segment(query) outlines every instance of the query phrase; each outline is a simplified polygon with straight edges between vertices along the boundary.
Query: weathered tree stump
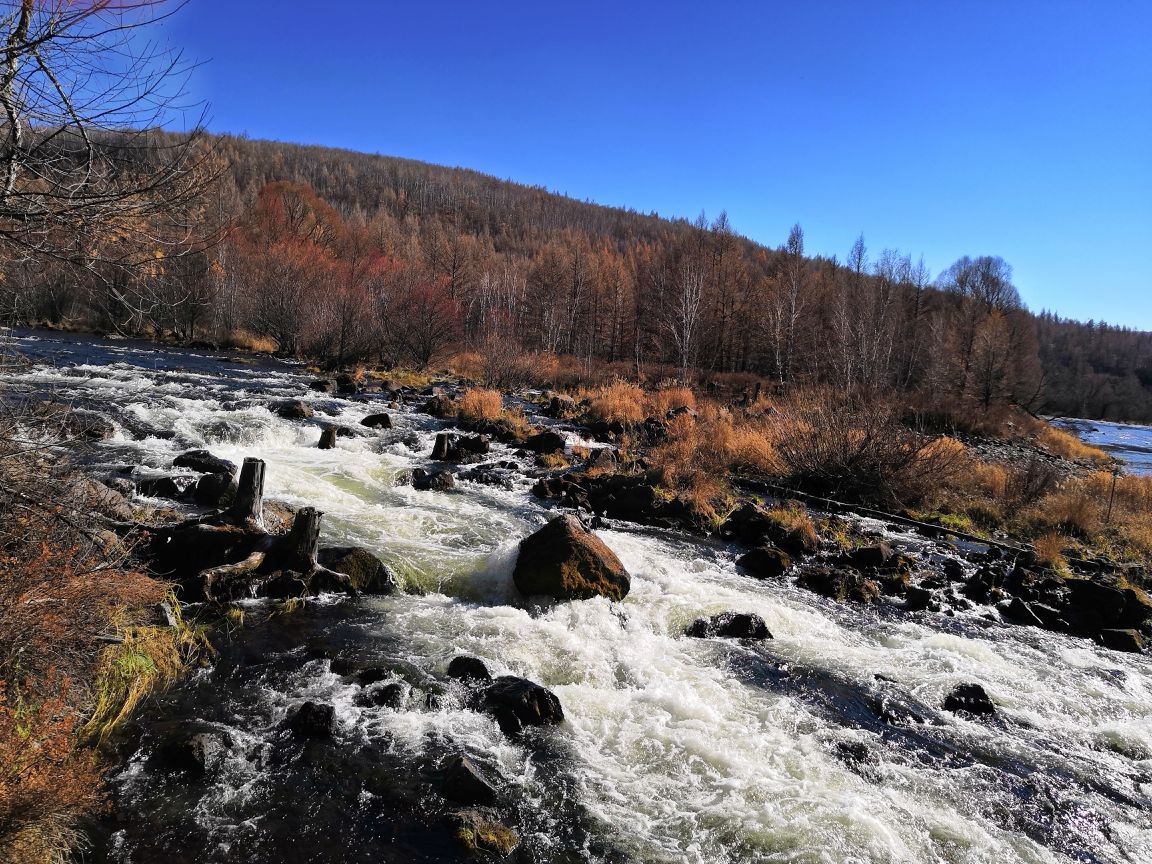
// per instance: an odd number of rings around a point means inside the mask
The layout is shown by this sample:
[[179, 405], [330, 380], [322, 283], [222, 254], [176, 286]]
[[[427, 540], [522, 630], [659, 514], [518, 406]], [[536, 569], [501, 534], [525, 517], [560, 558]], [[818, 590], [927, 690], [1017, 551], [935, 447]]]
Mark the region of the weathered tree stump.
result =
[[337, 439], [337, 429], [332, 428], [322, 430], [318, 444], [318, 449], [326, 450], [335, 448]]
[[232, 504], [226, 512], [226, 516], [237, 523], [263, 530], [263, 517], [262, 513], [265, 472], [265, 461], [252, 457], [246, 457], [242, 464], [237, 492]]

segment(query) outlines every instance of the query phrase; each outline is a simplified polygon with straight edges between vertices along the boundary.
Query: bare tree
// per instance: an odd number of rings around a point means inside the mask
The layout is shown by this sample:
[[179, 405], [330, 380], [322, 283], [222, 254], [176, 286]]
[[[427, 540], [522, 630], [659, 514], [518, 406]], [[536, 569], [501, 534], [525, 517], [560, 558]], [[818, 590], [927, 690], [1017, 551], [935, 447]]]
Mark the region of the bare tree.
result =
[[160, 128], [186, 124], [185, 83], [191, 67], [179, 53], [146, 40], [147, 28], [183, 7], [181, 0], [3, 0], [0, 4], [0, 39], [3, 43], [0, 84], [0, 249], [9, 260], [55, 259], [87, 267], [107, 280], [119, 301], [130, 306], [149, 302], [150, 298], [133, 293], [133, 286], [147, 286], [147, 280], [114, 279], [108, 269], [132, 267], [158, 258], [201, 251], [203, 213], [199, 212], [200, 195], [216, 174], [212, 153], [202, 140], [201, 112], [185, 134], [165, 133]]

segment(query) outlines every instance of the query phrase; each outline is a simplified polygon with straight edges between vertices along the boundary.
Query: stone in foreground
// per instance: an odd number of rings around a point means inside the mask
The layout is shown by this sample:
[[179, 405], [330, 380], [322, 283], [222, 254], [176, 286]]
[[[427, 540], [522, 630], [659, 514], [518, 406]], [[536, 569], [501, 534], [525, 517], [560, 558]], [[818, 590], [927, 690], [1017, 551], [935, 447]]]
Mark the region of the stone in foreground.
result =
[[606, 544], [571, 515], [564, 515], [554, 519], [538, 531], [521, 541], [513, 581], [520, 592], [528, 596], [542, 595], [561, 600], [572, 600], [603, 596], [616, 600], [624, 599], [630, 588], [630, 578], [622, 563]]

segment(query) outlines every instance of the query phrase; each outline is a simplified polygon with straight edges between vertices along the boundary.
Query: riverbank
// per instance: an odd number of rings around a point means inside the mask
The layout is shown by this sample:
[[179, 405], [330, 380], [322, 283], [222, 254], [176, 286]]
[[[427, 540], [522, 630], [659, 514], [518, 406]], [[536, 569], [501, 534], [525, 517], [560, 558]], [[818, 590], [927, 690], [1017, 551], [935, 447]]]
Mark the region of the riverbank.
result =
[[[450, 861], [465, 854], [438, 820], [461, 808], [443, 795], [445, 759], [463, 752], [500, 789], [499, 818], [536, 860], [561, 860], [559, 848], [584, 847], [596, 860], [661, 860], [659, 850], [674, 850], [692, 860], [749, 860], [778, 845], [847, 843], [863, 855], [938, 854], [937, 842], [901, 824], [961, 824], [968, 840], [1009, 860], [1045, 860], [1049, 847], [1107, 856], [1138, 848], [1140, 835], [1074, 836], [1074, 811], [1059, 804], [1046, 828], [1013, 798], [1061, 766], [1058, 801], [1077, 799], [1115, 824], [1135, 824], [1130, 813], [1083, 785], [1089, 773], [1107, 778], [1108, 795], [1132, 796], [1142, 746], [1136, 710], [1132, 694], [1144, 686], [1146, 657], [1097, 647], [1088, 620], [1068, 621], [1078, 574], [949, 539], [947, 523], [938, 532], [796, 505], [787, 494], [750, 489], [754, 465], [777, 457], [753, 434], [789, 419], [729, 405], [730, 423], [699, 394], [590, 392], [554, 402], [540, 393], [493, 394], [455, 379], [387, 385], [383, 378], [319, 385], [287, 368], [255, 373], [241, 365], [156, 371], [144, 357], [37, 371], [37, 385], [108, 416], [113, 431], [86, 456], [89, 471], [134, 484], [132, 501], [172, 510], [172, 522], [209, 509], [194, 500], [204, 471], [173, 465], [186, 451], [203, 448], [238, 465], [251, 455], [266, 461], [269, 498], [325, 511], [320, 545], [362, 546], [393, 570], [401, 591], [349, 601], [327, 594], [290, 608], [278, 599], [239, 602], [245, 625], [221, 643], [218, 663], [160, 697], [125, 737], [128, 763], [113, 774], [114, 812], [98, 831], [97, 861], [215, 860], [222, 842], [262, 860], [281, 860], [289, 843], [323, 857], [325, 839], [357, 822], [340, 855], [386, 860], [401, 833], [409, 853]], [[624, 600], [545, 601], [523, 596], [512, 579], [517, 545], [556, 513], [556, 506], [583, 515], [632, 575]], [[514, 675], [548, 687], [564, 708], [562, 724], [510, 741], [448, 672], [461, 654], [479, 658], [494, 675]], [[746, 642], [720, 635], [692, 638], [685, 631], [728, 612], [757, 615], [775, 639]], [[961, 683], [980, 683], [996, 707], [991, 720], [945, 711], [948, 694]], [[333, 706], [329, 733], [309, 744], [283, 726], [307, 702]], [[194, 772], [162, 761], [171, 743], [190, 732], [208, 735], [212, 749]], [[1055, 609], [1059, 628], [1013, 621], [1010, 606]], [[849, 831], [834, 818], [862, 794], [877, 802]], [[718, 464], [708, 450], [742, 464], [723, 489], [706, 482]], [[948, 760], [980, 766], [992, 785], [957, 783]], [[737, 819], [693, 805], [724, 788]], [[594, 405], [601, 414], [635, 405], [628, 429], [616, 430], [612, 419], [582, 416]], [[1029, 781], [1011, 772], [1005, 752], [1030, 763], [1047, 753]], [[812, 806], [788, 805], [799, 779], [818, 793]], [[926, 809], [895, 792], [898, 777], [934, 804]], [[991, 794], [1008, 817], [990, 820], [977, 802]], [[807, 826], [803, 838], [782, 837], [779, 820]], [[1089, 465], [1069, 463], [1062, 479], [1091, 476]], [[326, 429], [337, 430], [331, 450], [317, 447]], [[928, 452], [934, 468], [958, 451]], [[475, 452], [474, 435], [488, 435], [488, 453]], [[440, 471], [451, 477], [451, 488], [433, 488]], [[412, 486], [418, 468], [430, 484]]]

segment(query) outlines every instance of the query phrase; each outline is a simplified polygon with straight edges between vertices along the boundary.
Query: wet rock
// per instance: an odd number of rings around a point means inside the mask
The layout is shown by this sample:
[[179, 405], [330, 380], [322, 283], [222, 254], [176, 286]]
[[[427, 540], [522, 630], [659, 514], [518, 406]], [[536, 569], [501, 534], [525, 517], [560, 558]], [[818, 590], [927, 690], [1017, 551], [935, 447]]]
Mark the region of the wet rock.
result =
[[749, 551], [740, 557], [736, 563], [754, 577], [762, 579], [779, 577], [785, 573], [791, 565], [791, 560], [788, 555], [781, 550], [773, 547], [759, 547]]
[[528, 437], [522, 444], [523, 449], [539, 454], [557, 453], [565, 451], [566, 441], [564, 435], [554, 431], [544, 431]]
[[602, 596], [621, 601], [630, 590], [630, 578], [622, 563], [606, 544], [571, 515], [563, 515], [556, 518], [521, 542], [513, 576], [517, 589], [527, 596], [543, 595], [559, 600], [574, 600]]
[[340, 373], [336, 379], [336, 390], [339, 395], [355, 395], [358, 391], [358, 380], [353, 376], [346, 373]]
[[810, 528], [798, 520], [796, 524], [787, 524], [760, 506], [747, 502], [732, 513], [721, 526], [721, 535], [733, 537], [748, 546], [771, 545], [778, 547], [794, 558], [815, 552], [818, 547], [818, 538]]
[[521, 428], [507, 418], [500, 417], [496, 418], [484, 418], [468, 420], [459, 420], [458, 424], [460, 428], [473, 433], [483, 435], [506, 444], [512, 444], [520, 441], [523, 434]]
[[585, 464], [590, 468], [596, 468], [604, 470], [612, 470], [616, 468], [618, 461], [615, 451], [608, 447], [601, 447], [591, 450]]
[[1064, 583], [1069, 593], [1066, 609], [1068, 619], [1074, 628], [1085, 633], [1094, 633], [1102, 629], [1115, 628], [1122, 618], [1127, 602], [1124, 592], [1116, 588], [1086, 579], [1066, 579]]
[[911, 574], [906, 570], [901, 569], [891, 572], [878, 572], [875, 578], [879, 585], [883, 594], [889, 596], [904, 596], [909, 589]]
[[173, 499], [173, 500], [181, 498], [192, 482], [191, 478], [183, 477], [162, 476], [158, 477], [141, 479], [136, 481], [136, 489], [139, 494], [149, 497]]
[[333, 428], [322, 429], [318, 444], [318, 449], [324, 450], [335, 449], [337, 442], [337, 429]]
[[445, 797], [455, 802], [467, 805], [490, 805], [495, 803], [499, 796], [494, 784], [488, 780], [483, 771], [470, 758], [460, 755], [451, 757], [445, 767], [442, 791]]
[[983, 716], [995, 714], [996, 708], [982, 686], [974, 683], [964, 683], [956, 686], [946, 697], [943, 703], [943, 709], [955, 713], [960, 712]]
[[454, 401], [448, 397], [443, 395], [435, 395], [420, 408], [422, 412], [430, 415], [441, 418], [454, 416], [456, 412], [456, 405]]
[[357, 700], [361, 705], [389, 708], [393, 710], [399, 710], [406, 704], [408, 693], [408, 688], [403, 682], [393, 680], [385, 683], [368, 687], [360, 695]]
[[886, 542], [881, 541], [871, 545], [856, 548], [845, 554], [846, 563], [859, 569], [878, 569], [886, 566], [893, 557], [893, 551], [890, 545]]
[[454, 475], [448, 470], [435, 470], [430, 472], [422, 468], [414, 468], [411, 473], [411, 481], [413, 488], [419, 491], [448, 491], [455, 487]]
[[878, 762], [875, 755], [866, 743], [858, 741], [838, 741], [834, 746], [834, 753], [842, 762], [851, 767]]
[[577, 403], [573, 398], [562, 395], [553, 395], [549, 402], [545, 412], [549, 417], [556, 418], [561, 418], [571, 416], [577, 414]]
[[492, 676], [483, 661], [476, 657], [461, 655], [454, 658], [448, 665], [447, 674], [449, 678], [466, 682], [487, 682], [492, 680]]
[[194, 501], [199, 505], [204, 507], [222, 509], [227, 507], [233, 501], [238, 488], [236, 480], [232, 474], [213, 473], [200, 476], [191, 488], [191, 494]]
[[802, 572], [797, 580], [797, 584], [804, 588], [839, 602], [850, 600], [863, 603], [872, 603], [881, 596], [880, 587], [875, 580], [865, 578], [856, 572], [825, 567], [813, 567]]
[[1125, 604], [1118, 622], [1121, 627], [1126, 629], [1133, 628], [1138, 629], [1147, 625], [1152, 621], [1152, 600], [1147, 593], [1139, 589], [1128, 587], [1121, 590], [1125, 597]]
[[[355, 547], [325, 547], [320, 549], [317, 556], [320, 564], [329, 569], [347, 576], [351, 585], [356, 591], [366, 594], [391, 594], [398, 588], [398, 580], [394, 572], [376, 556], [363, 548]], [[313, 579], [313, 590], [338, 591], [344, 590], [342, 586], [332, 586], [316, 585], [317, 580]]]
[[452, 461], [456, 462], [469, 460], [488, 453], [490, 449], [489, 439], [484, 435], [461, 436], [445, 432], [437, 433], [431, 458], [439, 461]]
[[330, 394], [336, 392], [336, 383], [329, 379], [318, 379], [310, 382], [308, 386], [310, 390]]
[[536, 727], [559, 724], [565, 719], [560, 701], [551, 691], [527, 679], [511, 676], [502, 676], [495, 679], [483, 692], [478, 703], [479, 709], [494, 716], [503, 732], [511, 737], [518, 735], [524, 726]]
[[100, 477], [100, 482], [109, 489], [126, 499], [135, 493], [136, 489], [135, 483], [126, 477], [112, 476]]
[[1003, 616], [1014, 623], [1022, 625], [1044, 628], [1044, 622], [1032, 608], [1030, 604], [1018, 597], [1014, 597], [997, 605]]
[[282, 418], [291, 420], [312, 418], [313, 414], [313, 409], [301, 400], [284, 400], [274, 404], [272, 409], [273, 413]]
[[226, 732], [213, 730], [181, 729], [166, 739], [157, 747], [149, 761], [165, 769], [202, 777], [218, 769], [223, 765], [234, 742], [231, 735]]
[[487, 814], [474, 810], [454, 812], [447, 817], [447, 825], [457, 840], [467, 852], [484, 856], [496, 856], [505, 857], [514, 852], [519, 844], [519, 836], [514, 830], [493, 819]]
[[329, 704], [307, 701], [291, 712], [285, 722], [285, 726], [297, 737], [312, 738], [329, 738], [335, 734], [336, 724], [334, 707]]
[[381, 412], [368, 415], [361, 420], [361, 425], [369, 428], [378, 429], [388, 429], [392, 428], [392, 421], [389, 414]]
[[62, 431], [65, 436], [75, 439], [91, 441], [102, 441], [110, 439], [115, 435], [116, 428], [113, 422], [98, 412], [81, 409], [73, 409], [64, 415], [62, 425]]
[[184, 452], [178, 455], [173, 461], [172, 466], [176, 468], [185, 468], [205, 474], [221, 474], [234, 475], [238, 469], [235, 463], [212, 454], [206, 449], [198, 449]]
[[686, 630], [686, 636], [697, 638], [707, 638], [712, 637], [762, 640], [773, 638], [762, 618], [754, 613], [737, 613], [728, 611], [708, 618], [696, 618]]
[[1142, 652], [1144, 645], [1144, 638], [1136, 629], [1102, 629], [1098, 635], [1100, 643], [1105, 647], [1117, 651], [1137, 653]]

